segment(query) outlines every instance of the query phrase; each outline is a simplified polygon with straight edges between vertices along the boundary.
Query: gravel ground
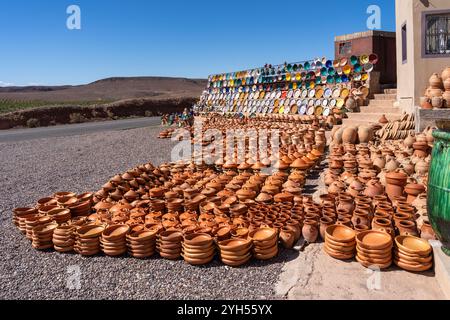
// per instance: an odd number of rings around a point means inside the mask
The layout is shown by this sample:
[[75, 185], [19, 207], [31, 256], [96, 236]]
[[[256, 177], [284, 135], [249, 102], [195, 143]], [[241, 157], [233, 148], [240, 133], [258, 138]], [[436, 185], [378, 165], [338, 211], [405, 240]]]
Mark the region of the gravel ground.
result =
[[[34, 250], [29, 242], [14, 226], [11, 219], [13, 208], [32, 204], [38, 199], [60, 191], [84, 192], [96, 190], [115, 174], [149, 161], [158, 164], [168, 160], [173, 143], [167, 140], [156, 139], [159, 128], [144, 128], [125, 131], [106, 132], [80, 136], [42, 139], [15, 143], [0, 143], [0, 154], [2, 183], [0, 187], [0, 222], [1, 226], [0, 243], [3, 258], [0, 263], [0, 299], [267, 299], [276, 298], [274, 288], [285, 262], [295, 259], [299, 253], [285, 250], [277, 258], [268, 262], [253, 262], [241, 268], [230, 268], [216, 261], [207, 266], [193, 268], [182, 261], [173, 262], [156, 257], [146, 260], [139, 260], [127, 257], [111, 258], [104, 256], [86, 258], [73, 254], [59, 254], [55, 252], [41, 252]], [[80, 289], [69, 289], [68, 285], [78, 270], [80, 271]]]

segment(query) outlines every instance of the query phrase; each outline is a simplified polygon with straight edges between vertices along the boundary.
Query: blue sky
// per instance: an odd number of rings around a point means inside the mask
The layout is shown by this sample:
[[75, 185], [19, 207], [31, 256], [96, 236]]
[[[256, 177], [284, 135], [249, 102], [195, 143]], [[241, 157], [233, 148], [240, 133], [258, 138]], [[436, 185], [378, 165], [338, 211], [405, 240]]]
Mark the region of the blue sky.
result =
[[[333, 57], [333, 36], [367, 30], [367, 7], [374, 3], [382, 8], [382, 30], [395, 30], [394, 0], [323, 0], [314, 2], [294, 0], [272, 1], [236, 1], [172, 0], [160, 1], [138, 0], [27, 0], [0, 0], [0, 85], [11, 84], [18, 85], [41, 84], [51, 85], [88, 83], [102, 78], [114, 76], [178, 76], [195, 78], [206, 77], [210, 74], [256, 67], [269, 63], [277, 64], [286, 61], [298, 61], [321, 56]], [[81, 30], [70, 30], [66, 28], [67, 6], [75, 4], [81, 7]]]

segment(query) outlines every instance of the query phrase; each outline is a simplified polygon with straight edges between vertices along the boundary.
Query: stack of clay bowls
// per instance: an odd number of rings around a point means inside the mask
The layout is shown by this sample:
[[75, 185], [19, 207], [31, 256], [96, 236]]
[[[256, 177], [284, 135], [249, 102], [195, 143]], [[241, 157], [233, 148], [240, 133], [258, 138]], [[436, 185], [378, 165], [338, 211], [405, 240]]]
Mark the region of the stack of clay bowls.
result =
[[247, 263], [251, 259], [252, 255], [251, 251], [252, 247], [252, 241], [249, 239], [230, 239], [219, 242], [220, 258], [223, 263], [229, 266], [236, 267], [240, 266]]
[[24, 216], [26, 217], [21, 218], [21, 220], [24, 220], [26, 231], [26, 237], [30, 240], [32, 240], [33, 234], [33, 229], [38, 226], [48, 224], [52, 222], [51, 218], [50, 218], [46, 216], [43, 217], [39, 215], [33, 214], [35, 215]]
[[347, 260], [352, 259], [355, 255], [356, 242], [355, 240], [356, 232], [349, 227], [342, 225], [332, 225], [327, 227], [325, 231], [325, 238], [324, 251], [333, 258], [343, 260]]
[[70, 209], [58, 208], [48, 211], [47, 215], [54, 221], [60, 225], [67, 222], [71, 219], [71, 213]]
[[432, 248], [430, 244], [426, 240], [412, 236], [398, 236], [395, 240], [394, 259], [394, 263], [399, 267], [406, 270], [414, 272], [420, 272], [425, 271], [431, 269], [433, 265]]
[[377, 267], [381, 269], [388, 268], [392, 263], [392, 250], [393, 244], [392, 237], [388, 233], [381, 231], [372, 230], [368, 230], [360, 233], [356, 236], [357, 244], [357, 256], [356, 258], [360, 264], [366, 267]]
[[119, 256], [125, 254], [127, 251], [127, 245], [126, 238], [131, 228], [127, 225], [123, 225], [119, 224], [117, 225], [113, 225], [106, 228], [103, 232], [101, 238], [101, 246], [102, 250], [106, 255], [111, 256]]
[[34, 228], [32, 234], [32, 247], [38, 250], [43, 250], [53, 248], [53, 244], [52, 239], [54, 230], [59, 226], [55, 223], [48, 223], [50, 224], [40, 225]]
[[54, 249], [58, 252], [62, 253], [71, 252], [74, 250], [75, 241], [75, 237], [76, 227], [72, 225], [67, 225], [63, 226], [60, 226], [54, 230], [53, 237], [53, 241]]
[[141, 230], [127, 235], [127, 239], [128, 251], [131, 256], [142, 259], [150, 257], [155, 254], [156, 246], [156, 237], [157, 233], [154, 231], [145, 230]]
[[74, 248], [75, 252], [86, 256], [90, 256], [98, 254], [101, 250], [100, 243], [100, 238], [105, 228], [103, 225], [87, 225], [81, 227], [77, 229], [76, 236], [76, 240]]
[[38, 210], [35, 208], [17, 208], [13, 210], [13, 221], [16, 226], [19, 226], [19, 218], [34, 214], [37, 214]]
[[158, 236], [157, 243], [157, 249], [161, 257], [171, 260], [176, 260], [181, 256], [183, 235], [181, 232], [173, 230], [175, 231], [165, 231], [161, 232]]
[[252, 239], [253, 245], [253, 255], [256, 259], [261, 260], [266, 260], [270, 259], [274, 257], [278, 254], [278, 233], [276, 229], [270, 228], [261, 228], [253, 231], [248, 235]]
[[202, 265], [207, 264], [213, 260], [215, 253], [215, 247], [213, 238], [209, 234], [199, 233], [192, 233], [194, 234], [189, 234], [184, 237], [184, 241], [182, 246], [183, 252], [182, 256], [186, 262], [192, 265]]

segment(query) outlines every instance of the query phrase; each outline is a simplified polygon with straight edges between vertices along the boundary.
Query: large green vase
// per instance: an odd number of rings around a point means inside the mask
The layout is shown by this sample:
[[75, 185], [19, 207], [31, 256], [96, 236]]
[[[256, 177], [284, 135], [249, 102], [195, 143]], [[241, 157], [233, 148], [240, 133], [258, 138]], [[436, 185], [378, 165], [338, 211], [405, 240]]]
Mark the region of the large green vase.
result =
[[433, 132], [433, 136], [435, 139], [432, 155], [431, 167], [430, 168], [428, 184], [428, 213], [431, 224], [438, 238], [443, 244], [442, 250], [448, 255], [450, 256], [450, 132], [440, 131], [438, 130]]

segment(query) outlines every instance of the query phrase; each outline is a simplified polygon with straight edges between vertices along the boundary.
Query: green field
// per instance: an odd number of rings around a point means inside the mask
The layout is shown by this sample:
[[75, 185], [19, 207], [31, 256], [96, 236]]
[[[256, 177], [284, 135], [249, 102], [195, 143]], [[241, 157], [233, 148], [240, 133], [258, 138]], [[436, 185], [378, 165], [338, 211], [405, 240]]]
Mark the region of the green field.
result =
[[[39, 107], [60, 106], [89, 106], [99, 104], [99, 101], [69, 101], [59, 102], [37, 101], [28, 101], [12, 100], [0, 99], [0, 114], [21, 110], [35, 108]], [[111, 101], [101, 101], [102, 104], [110, 102]]]

